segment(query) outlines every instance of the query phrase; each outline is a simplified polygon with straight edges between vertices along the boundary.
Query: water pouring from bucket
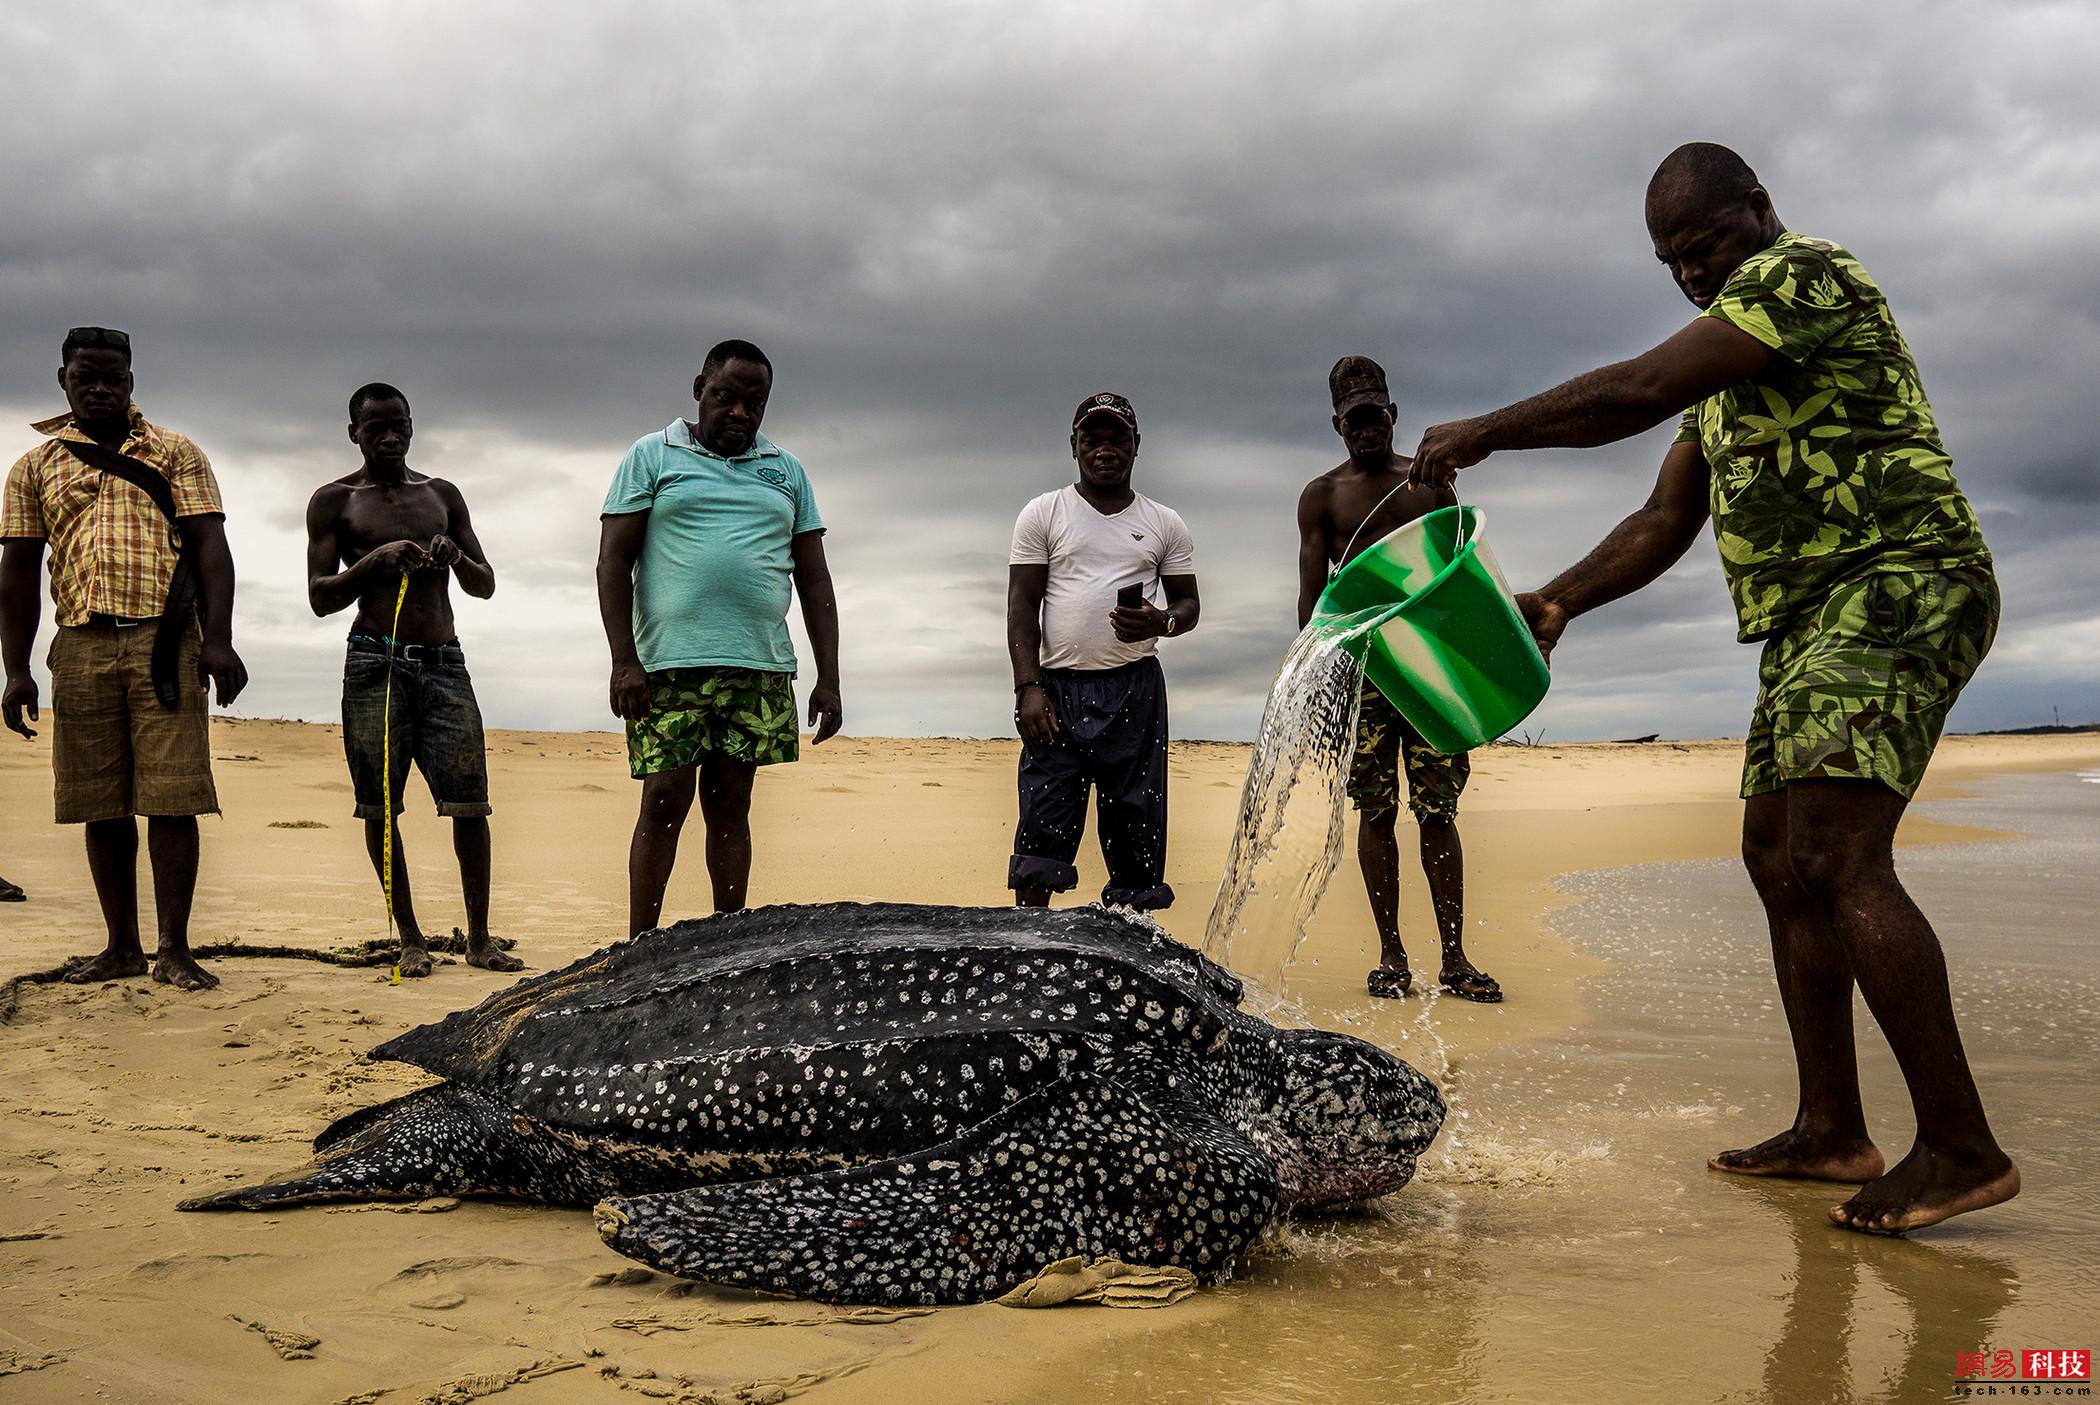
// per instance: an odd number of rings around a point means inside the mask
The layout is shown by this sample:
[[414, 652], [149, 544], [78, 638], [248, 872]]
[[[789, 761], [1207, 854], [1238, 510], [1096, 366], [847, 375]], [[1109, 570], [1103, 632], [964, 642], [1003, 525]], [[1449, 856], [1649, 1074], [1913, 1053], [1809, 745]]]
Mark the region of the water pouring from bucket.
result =
[[1250, 762], [1225, 873], [1208, 922], [1203, 950], [1280, 1001], [1284, 971], [1291, 964], [1341, 853], [1343, 800], [1353, 752], [1360, 680], [1367, 677], [1429, 745], [1448, 754], [1478, 747], [1503, 735], [1530, 714], [1547, 692], [1548, 671], [1481, 530], [1485, 515], [1475, 506], [1444, 508], [1407, 523], [1351, 559], [1331, 581], [1273, 683]]

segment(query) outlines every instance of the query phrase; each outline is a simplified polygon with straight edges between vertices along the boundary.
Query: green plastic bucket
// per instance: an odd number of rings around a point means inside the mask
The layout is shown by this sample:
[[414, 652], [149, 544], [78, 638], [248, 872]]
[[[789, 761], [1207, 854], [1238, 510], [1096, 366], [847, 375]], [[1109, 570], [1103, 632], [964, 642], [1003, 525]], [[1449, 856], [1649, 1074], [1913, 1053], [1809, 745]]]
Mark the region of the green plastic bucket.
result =
[[1346, 617], [1384, 610], [1386, 617], [1344, 645], [1364, 662], [1367, 677], [1432, 748], [1448, 754], [1472, 749], [1500, 737], [1528, 716], [1548, 692], [1549, 674], [1494, 557], [1481, 535], [1484, 513], [1464, 505], [1434, 511], [1395, 530], [1347, 563], [1324, 590], [1314, 616], [1342, 626]]

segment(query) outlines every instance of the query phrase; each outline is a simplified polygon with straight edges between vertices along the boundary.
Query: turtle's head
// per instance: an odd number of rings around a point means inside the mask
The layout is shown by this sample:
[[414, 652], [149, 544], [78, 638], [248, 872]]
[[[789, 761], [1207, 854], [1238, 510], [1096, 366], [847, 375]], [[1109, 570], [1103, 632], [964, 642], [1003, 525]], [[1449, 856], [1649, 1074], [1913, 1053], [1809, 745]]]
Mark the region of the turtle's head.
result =
[[1314, 1208], [1363, 1200], [1396, 1190], [1413, 1177], [1416, 1158], [1436, 1136], [1446, 1112], [1444, 1100], [1430, 1080], [1394, 1055], [1351, 1036], [1313, 1029], [1278, 1030], [1281, 1055], [1274, 1113], [1277, 1129], [1285, 1134], [1274, 1148], [1284, 1200], [1292, 1206]]

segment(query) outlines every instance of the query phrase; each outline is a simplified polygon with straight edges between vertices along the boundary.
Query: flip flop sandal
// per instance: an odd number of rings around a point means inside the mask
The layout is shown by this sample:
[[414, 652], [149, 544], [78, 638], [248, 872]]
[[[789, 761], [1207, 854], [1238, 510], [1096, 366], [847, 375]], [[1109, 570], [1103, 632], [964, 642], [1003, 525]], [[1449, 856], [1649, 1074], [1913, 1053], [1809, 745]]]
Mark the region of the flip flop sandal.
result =
[[1454, 979], [1439, 980], [1442, 991], [1460, 998], [1481, 1003], [1498, 1003], [1503, 1000], [1503, 994], [1498, 982], [1487, 973], [1475, 970], [1462, 973]]
[[1368, 995], [1380, 998], [1403, 998], [1409, 994], [1413, 979], [1411, 970], [1404, 966], [1397, 969], [1382, 964], [1368, 972], [1366, 983]]

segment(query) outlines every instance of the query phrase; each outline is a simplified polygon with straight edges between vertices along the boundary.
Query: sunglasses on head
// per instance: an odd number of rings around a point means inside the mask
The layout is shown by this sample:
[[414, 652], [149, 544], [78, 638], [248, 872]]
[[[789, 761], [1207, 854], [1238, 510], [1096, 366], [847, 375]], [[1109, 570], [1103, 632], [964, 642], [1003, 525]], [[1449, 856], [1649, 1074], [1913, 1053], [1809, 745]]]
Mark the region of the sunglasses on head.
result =
[[112, 328], [85, 326], [70, 329], [66, 335], [64, 345], [73, 349], [106, 349], [130, 352], [131, 342], [127, 332]]

